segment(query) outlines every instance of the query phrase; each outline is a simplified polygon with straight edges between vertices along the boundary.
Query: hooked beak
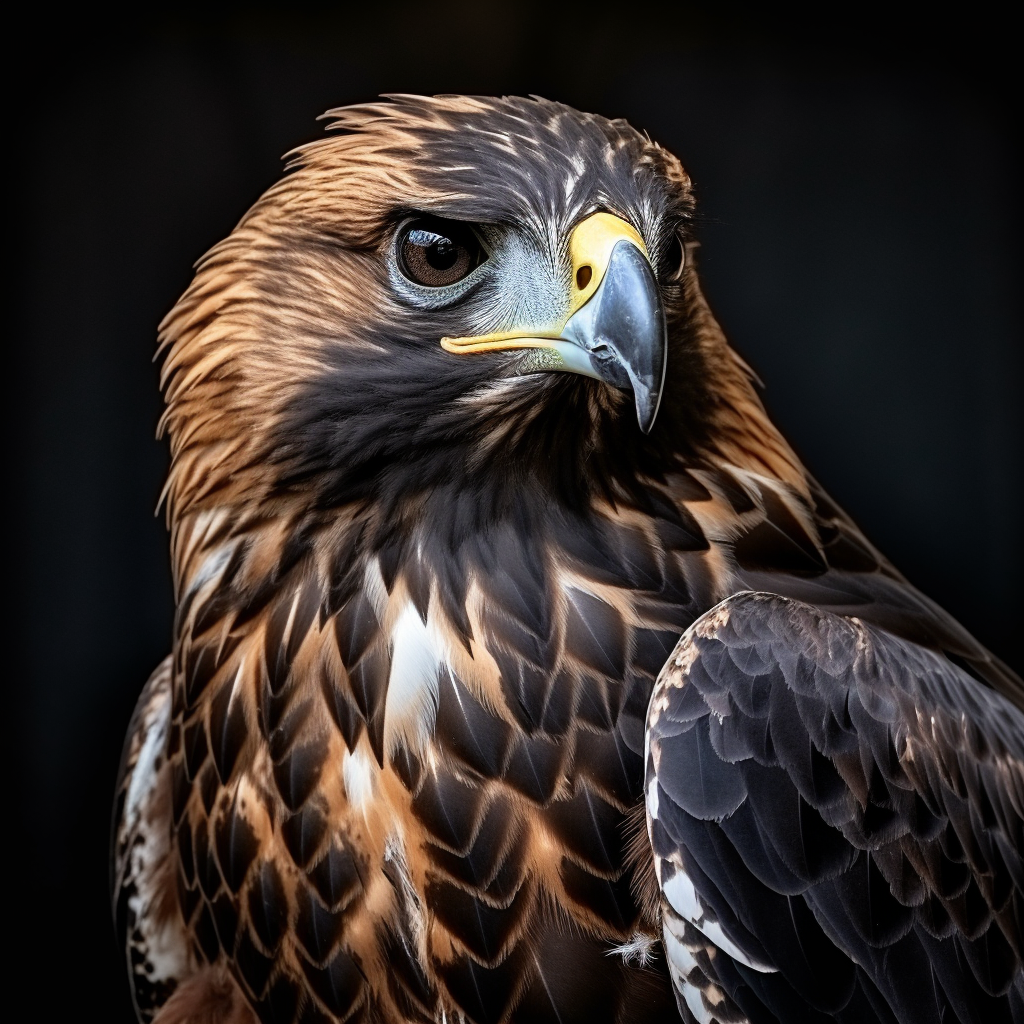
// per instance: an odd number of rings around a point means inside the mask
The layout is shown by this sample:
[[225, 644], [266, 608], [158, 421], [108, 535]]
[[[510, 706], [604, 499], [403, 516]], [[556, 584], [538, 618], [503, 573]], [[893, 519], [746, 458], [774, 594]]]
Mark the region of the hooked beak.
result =
[[602, 211], [585, 219], [574, 229], [570, 242], [573, 288], [567, 318], [554, 331], [508, 332], [465, 338], [442, 338], [441, 345], [448, 353], [461, 354], [532, 348], [537, 354], [528, 364], [530, 370], [573, 372], [593, 377], [615, 387], [633, 391], [639, 428], [646, 434], [651, 430], [660, 404], [666, 370], [667, 330], [660, 295], [642, 238], [626, 221]]

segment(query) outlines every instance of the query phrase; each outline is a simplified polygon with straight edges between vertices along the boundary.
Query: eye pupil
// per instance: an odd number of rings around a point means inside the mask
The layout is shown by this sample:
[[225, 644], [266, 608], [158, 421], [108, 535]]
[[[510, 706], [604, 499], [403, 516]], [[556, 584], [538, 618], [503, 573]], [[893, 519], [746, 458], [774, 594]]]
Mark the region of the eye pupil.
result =
[[426, 257], [431, 266], [438, 270], [448, 270], [454, 265], [459, 255], [457, 247], [448, 238], [440, 238], [427, 248]]
[[398, 253], [401, 270], [406, 277], [419, 284], [431, 287], [441, 287], [455, 283], [463, 278], [482, 262], [485, 257], [476, 235], [468, 225], [452, 221], [443, 221], [438, 218], [420, 218], [405, 227], [399, 236]]

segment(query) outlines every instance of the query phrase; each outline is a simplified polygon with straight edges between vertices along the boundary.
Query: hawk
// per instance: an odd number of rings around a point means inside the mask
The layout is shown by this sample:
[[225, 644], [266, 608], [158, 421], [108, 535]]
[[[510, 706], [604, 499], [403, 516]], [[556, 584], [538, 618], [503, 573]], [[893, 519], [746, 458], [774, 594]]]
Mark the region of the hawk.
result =
[[330, 134], [292, 153], [286, 173], [200, 262], [193, 283], [161, 325], [166, 431], [173, 456], [165, 493], [176, 600], [172, 651], [143, 689], [126, 741], [115, 809], [112, 896], [139, 1021], [285, 1024], [459, 1022], [1024, 1021], [1024, 683], [888, 563], [810, 476], [765, 414], [746, 364], [730, 349], [703, 299], [695, 272], [691, 184], [678, 159], [627, 125], [539, 99], [401, 96], [330, 112]]

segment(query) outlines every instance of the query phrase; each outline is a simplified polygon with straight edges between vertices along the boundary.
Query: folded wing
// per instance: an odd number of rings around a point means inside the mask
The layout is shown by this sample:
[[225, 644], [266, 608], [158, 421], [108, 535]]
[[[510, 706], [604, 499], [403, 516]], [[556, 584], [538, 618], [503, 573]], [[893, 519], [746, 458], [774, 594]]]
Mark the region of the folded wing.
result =
[[1024, 712], [941, 655], [864, 623], [776, 595], [747, 593], [731, 598], [698, 620], [680, 641], [656, 685], [649, 710], [645, 789], [648, 827], [663, 904], [665, 946], [682, 1017], [702, 1021], [1024, 1021], [1022, 937], [1024, 917]]

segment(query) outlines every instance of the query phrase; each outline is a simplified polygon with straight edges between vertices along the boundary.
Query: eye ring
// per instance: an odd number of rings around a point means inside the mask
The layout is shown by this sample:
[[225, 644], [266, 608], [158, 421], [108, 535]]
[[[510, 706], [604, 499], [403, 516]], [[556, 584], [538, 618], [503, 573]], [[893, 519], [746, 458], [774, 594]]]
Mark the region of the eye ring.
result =
[[685, 249], [682, 238], [678, 232], [673, 232], [666, 246], [663, 261], [665, 277], [669, 280], [676, 280], [680, 278], [685, 265]]
[[461, 281], [488, 257], [472, 227], [467, 223], [425, 215], [413, 217], [403, 223], [398, 232], [396, 244], [397, 263], [403, 276], [418, 285], [430, 288], [443, 288]]

